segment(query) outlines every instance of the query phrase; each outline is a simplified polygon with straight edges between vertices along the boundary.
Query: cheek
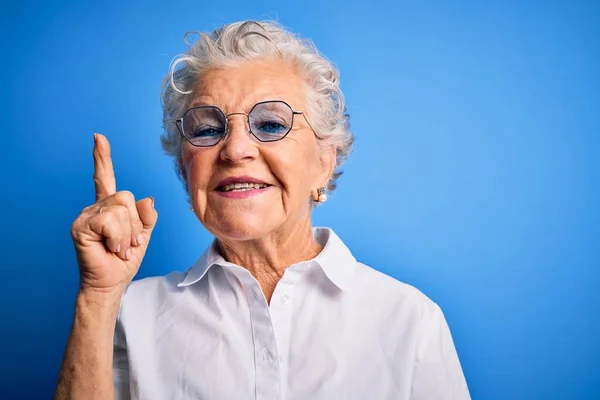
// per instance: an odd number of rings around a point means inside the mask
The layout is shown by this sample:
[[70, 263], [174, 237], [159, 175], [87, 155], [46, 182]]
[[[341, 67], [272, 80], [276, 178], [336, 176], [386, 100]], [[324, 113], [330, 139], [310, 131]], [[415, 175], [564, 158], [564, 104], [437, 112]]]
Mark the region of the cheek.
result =
[[303, 198], [308, 195], [313, 185], [318, 170], [319, 160], [317, 156], [316, 149], [314, 151], [306, 146], [294, 146], [294, 148], [284, 152], [282, 151], [277, 153], [276, 158], [270, 163], [274, 174], [279, 179], [283, 186], [284, 191], [293, 196], [298, 196]]
[[213, 168], [212, 158], [210, 153], [201, 149], [194, 149], [184, 152], [184, 168], [186, 172], [188, 187], [191, 195], [196, 190], [206, 191], [209, 183]]

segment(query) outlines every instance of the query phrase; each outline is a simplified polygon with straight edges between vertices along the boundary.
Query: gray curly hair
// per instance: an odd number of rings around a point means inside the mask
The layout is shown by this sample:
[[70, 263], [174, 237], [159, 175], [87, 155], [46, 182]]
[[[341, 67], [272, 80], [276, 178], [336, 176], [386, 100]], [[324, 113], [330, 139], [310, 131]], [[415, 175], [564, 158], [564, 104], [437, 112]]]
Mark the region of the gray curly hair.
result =
[[[175, 123], [190, 106], [194, 87], [205, 72], [211, 69], [233, 67], [249, 61], [273, 58], [284, 59], [293, 63], [303, 74], [308, 87], [307, 96], [307, 111], [316, 134], [322, 144], [336, 146], [336, 168], [328, 184], [327, 191], [333, 191], [337, 185], [337, 180], [342, 173], [341, 168], [352, 150], [354, 138], [349, 126], [349, 116], [346, 112], [344, 97], [339, 85], [339, 73], [333, 64], [321, 55], [311, 41], [299, 38], [274, 21], [243, 21], [224, 25], [209, 34], [201, 32], [189, 32], [183, 37], [188, 45], [187, 36], [193, 33], [200, 35], [199, 40], [192, 44], [187, 53], [176, 57], [171, 64], [169, 72], [163, 80], [161, 95], [164, 133], [161, 138], [163, 148], [167, 154], [175, 157], [175, 167], [180, 180], [182, 176], [182, 167], [179, 162], [183, 140]], [[187, 193], [187, 182], [182, 178]]]

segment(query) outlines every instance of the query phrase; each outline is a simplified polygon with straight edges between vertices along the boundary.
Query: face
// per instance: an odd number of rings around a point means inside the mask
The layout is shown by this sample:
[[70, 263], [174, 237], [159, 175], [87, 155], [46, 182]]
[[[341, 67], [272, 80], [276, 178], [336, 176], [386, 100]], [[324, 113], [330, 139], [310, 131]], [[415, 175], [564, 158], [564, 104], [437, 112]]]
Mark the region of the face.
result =
[[[238, 67], [213, 70], [204, 75], [196, 87], [191, 107], [205, 105], [218, 106], [228, 116], [228, 133], [219, 143], [211, 147], [196, 147], [184, 141], [181, 160], [183, 176], [187, 181], [192, 206], [200, 221], [214, 234], [221, 239], [241, 241], [259, 239], [271, 234], [283, 233], [300, 224], [310, 222], [310, 200], [318, 188], [326, 186], [335, 165], [335, 148], [321, 146], [303, 116], [295, 114], [292, 129], [282, 140], [271, 142], [260, 142], [249, 133], [247, 116], [233, 113], [249, 113], [253, 106], [259, 102], [275, 100], [285, 101], [295, 111], [306, 112], [305, 84], [299, 72], [290, 64], [282, 60], [270, 60], [243, 64]], [[260, 188], [240, 188], [232, 190], [227, 181], [245, 186], [242, 182], [260, 182]]]

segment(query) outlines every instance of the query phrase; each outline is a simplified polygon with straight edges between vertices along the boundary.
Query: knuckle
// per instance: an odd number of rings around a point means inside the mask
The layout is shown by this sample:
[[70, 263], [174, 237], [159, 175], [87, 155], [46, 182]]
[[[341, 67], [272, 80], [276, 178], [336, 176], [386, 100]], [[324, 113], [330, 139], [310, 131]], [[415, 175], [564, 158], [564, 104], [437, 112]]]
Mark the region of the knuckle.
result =
[[83, 211], [73, 220], [72, 225], [72, 226], [79, 223], [82, 220], [86, 217], [86, 215], [85, 211]]
[[80, 230], [79, 228], [80, 224], [78, 219], [71, 224], [70, 232], [73, 239], [78, 239], [80, 235]]
[[71, 224], [70, 231], [71, 236], [73, 240], [77, 242], [81, 241], [84, 237], [86, 232], [85, 231], [85, 224], [83, 219], [82, 218], [78, 218]]
[[127, 190], [116, 192], [115, 197], [123, 204], [135, 203], [135, 198], [132, 192], [131, 192]]
[[117, 220], [114, 215], [111, 209], [106, 209], [105, 207], [105, 211], [101, 213], [94, 216], [93, 218], [97, 219], [98, 222], [102, 225], [110, 225], [114, 224]]
[[86, 216], [84, 212], [82, 212], [73, 222], [71, 225], [70, 230], [72, 236], [74, 239], [77, 235], [78, 238], [82, 229], [83, 222], [86, 218]]
[[83, 235], [81, 231], [82, 230], [72, 231], [72, 238], [74, 242], [78, 243], [82, 242], [84, 236]]
[[126, 206], [122, 205], [117, 205], [113, 206], [113, 208], [114, 212], [120, 217], [118, 218], [123, 218], [128, 219], [129, 217], [129, 210]]
[[115, 221], [113, 217], [105, 217], [101, 224], [102, 226], [102, 233], [107, 237], [116, 238], [120, 238], [123, 233], [123, 229], [119, 223]]
[[118, 223], [121, 228], [124, 232], [128, 232], [131, 230], [131, 226], [129, 216], [129, 211], [126, 207], [122, 206], [119, 206], [119, 207], [115, 209], [115, 219]]

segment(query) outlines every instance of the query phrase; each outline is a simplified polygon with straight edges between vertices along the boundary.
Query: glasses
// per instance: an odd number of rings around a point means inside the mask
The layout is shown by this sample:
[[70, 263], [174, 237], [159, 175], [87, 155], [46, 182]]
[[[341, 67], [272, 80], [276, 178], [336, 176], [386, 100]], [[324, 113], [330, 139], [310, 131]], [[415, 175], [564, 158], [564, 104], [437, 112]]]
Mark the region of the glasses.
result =
[[182, 117], [175, 121], [178, 128], [183, 137], [191, 144], [198, 147], [208, 147], [216, 145], [225, 137], [228, 131], [228, 117], [235, 115], [246, 115], [250, 133], [261, 142], [274, 142], [282, 139], [290, 132], [294, 122], [294, 116], [299, 114], [303, 115], [308, 125], [313, 129], [303, 112], [293, 110], [285, 101], [264, 101], [254, 105], [249, 113], [232, 113], [227, 115], [219, 108], [215, 106], [199, 106], [191, 108], [184, 113]]

